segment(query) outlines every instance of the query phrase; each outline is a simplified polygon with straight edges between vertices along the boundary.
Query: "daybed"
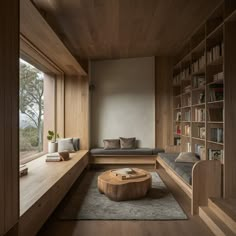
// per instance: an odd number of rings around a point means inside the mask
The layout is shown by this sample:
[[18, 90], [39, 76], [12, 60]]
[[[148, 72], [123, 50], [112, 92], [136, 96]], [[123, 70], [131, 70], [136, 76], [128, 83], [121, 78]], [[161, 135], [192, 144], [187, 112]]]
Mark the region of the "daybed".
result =
[[158, 148], [146, 148], [126, 149], [112, 149], [106, 150], [103, 148], [94, 148], [90, 150], [90, 163], [93, 164], [153, 164], [154, 166], [157, 155], [161, 152], [164, 152], [164, 149]]
[[221, 197], [221, 165], [220, 161], [214, 160], [200, 160], [195, 163], [176, 163], [175, 160], [178, 155], [176, 147], [166, 147], [166, 153], [159, 153], [156, 159], [156, 168], [162, 167], [176, 182], [186, 193], [190, 197], [191, 201], [191, 211], [193, 215], [198, 213], [199, 206], [203, 206], [207, 205], [208, 198], [213, 197]]

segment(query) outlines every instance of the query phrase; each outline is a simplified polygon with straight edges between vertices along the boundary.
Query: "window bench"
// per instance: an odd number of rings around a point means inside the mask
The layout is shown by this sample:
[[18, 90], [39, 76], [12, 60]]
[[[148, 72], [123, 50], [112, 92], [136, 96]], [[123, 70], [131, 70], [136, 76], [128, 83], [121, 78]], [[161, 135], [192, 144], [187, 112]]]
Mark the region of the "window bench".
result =
[[45, 162], [45, 155], [28, 163], [28, 175], [24, 176], [20, 178], [20, 216], [19, 227], [20, 235], [35, 235], [45, 222], [66, 194], [72, 185], [82, 172], [88, 165], [88, 150], [82, 150], [70, 155], [71, 159], [69, 161], [59, 162]]
[[154, 165], [158, 153], [160, 152], [164, 152], [164, 150], [159, 148], [152, 149], [150, 148], [125, 149], [120, 149], [104, 150], [104, 148], [94, 148], [90, 150], [90, 164], [135, 164], [140, 165], [138, 164], [144, 165], [149, 164]]
[[200, 160], [194, 164], [188, 163], [175, 163], [175, 159], [178, 155], [178, 153], [173, 153], [170, 152], [166, 153], [161, 153], [157, 156], [156, 161], [156, 168], [162, 167], [173, 179], [191, 199], [191, 212], [193, 215], [198, 213], [199, 206], [203, 206], [207, 205], [208, 198], [213, 197], [221, 197], [221, 165], [220, 161], [214, 160]]

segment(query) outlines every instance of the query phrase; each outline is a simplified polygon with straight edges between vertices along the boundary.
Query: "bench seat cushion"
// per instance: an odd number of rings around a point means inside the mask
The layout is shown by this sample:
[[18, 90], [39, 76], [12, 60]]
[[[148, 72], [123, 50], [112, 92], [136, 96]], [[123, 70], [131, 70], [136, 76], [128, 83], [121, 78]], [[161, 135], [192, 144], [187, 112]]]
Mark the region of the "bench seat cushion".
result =
[[159, 157], [175, 172], [181, 177], [184, 181], [185, 182], [190, 185], [192, 184], [192, 170], [194, 163], [176, 163], [175, 160], [178, 156], [180, 154], [176, 153], [159, 153]]
[[156, 155], [160, 152], [164, 152], [164, 150], [163, 149], [155, 148], [157, 149], [145, 148], [127, 149], [120, 149], [104, 150], [104, 148], [94, 148], [90, 150], [91, 155], [93, 156], [97, 156], [102, 155], [100, 156], [122, 155], [148, 155], [146, 156]]

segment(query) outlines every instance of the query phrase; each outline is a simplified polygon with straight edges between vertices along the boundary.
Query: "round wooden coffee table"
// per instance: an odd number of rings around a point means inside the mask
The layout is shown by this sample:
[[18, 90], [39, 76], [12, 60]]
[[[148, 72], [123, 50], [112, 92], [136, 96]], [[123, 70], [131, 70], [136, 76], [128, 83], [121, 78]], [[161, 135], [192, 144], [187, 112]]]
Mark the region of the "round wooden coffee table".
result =
[[132, 178], [122, 179], [121, 176], [114, 174], [114, 170], [110, 170], [105, 172], [98, 176], [98, 188], [100, 192], [100, 193], [104, 193], [108, 198], [114, 201], [119, 201], [137, 199], [144, 197], [147, 193], [148, 191], [151, 187], [152, 179], [150, 173], [144, 170], [136, 168], [132, 168], [137, 175], [137, 179], [133, 174]]

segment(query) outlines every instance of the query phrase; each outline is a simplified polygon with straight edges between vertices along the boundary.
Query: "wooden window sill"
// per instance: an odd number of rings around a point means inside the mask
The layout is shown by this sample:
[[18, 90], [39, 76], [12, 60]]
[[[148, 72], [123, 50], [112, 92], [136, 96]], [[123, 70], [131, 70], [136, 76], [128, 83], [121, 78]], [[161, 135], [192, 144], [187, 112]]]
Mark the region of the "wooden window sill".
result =
[[71, 159], [69, 161], [59, 162], [45, 162], [46, 155], [36, 159], [28, 163], [27, 162], [28, 171], [28, 175], [24, 176], [20, 178], [20, 217], [24, 214], [53, 187], [54, 187], [57, 182], [61, 179], [81, 160], [88, 154], [88, 150], [81, 150], [75, 153], [70, 154]]

